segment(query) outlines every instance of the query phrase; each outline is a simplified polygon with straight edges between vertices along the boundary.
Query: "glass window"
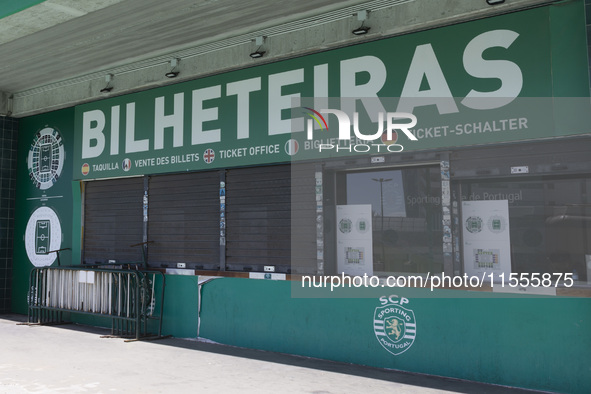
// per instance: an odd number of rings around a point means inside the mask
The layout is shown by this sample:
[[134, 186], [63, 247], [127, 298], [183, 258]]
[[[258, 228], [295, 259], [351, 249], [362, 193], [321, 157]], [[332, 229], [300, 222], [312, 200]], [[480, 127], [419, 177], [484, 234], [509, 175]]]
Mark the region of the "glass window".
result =
[[337, 205], [371, 204], [372, 219], [373, 269], [375, 274], [410, 273], [438, 273], [443, 271], [442, 241], [441, 182], [439, 166], [430, 166], [399, 169], [388, 169], [375, 171], [344, 172], [337, 175]]
[[500, 180], [464, 183], [461, 188], [463, 201], [507, 200], [509, 209], [511, 271], [517, 273], [572, 273], [574, 280], [580, 282], [591, 282], [591, 195], [591, 177], [565, 177], [558, 178], [521, 179], [517, 181]]

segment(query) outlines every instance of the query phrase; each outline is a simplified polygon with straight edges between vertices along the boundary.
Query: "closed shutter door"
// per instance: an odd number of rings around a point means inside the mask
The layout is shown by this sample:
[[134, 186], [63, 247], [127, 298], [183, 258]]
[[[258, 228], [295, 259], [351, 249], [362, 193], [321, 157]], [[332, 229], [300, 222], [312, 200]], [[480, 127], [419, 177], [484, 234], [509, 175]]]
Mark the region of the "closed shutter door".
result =
[[85, 191], [84, 216], [84, 263], [105, 263], [109, 260], [114, 260], [118, 263], [141, 262], [143, 257], [141, 247], [131, 247], [130, 245], [141, 243], [143, 239], [143, 178], [126, 178], [110, 180], [92, 181], [86, 183]]
[[274, 265], [276, 272], [288, 272], [290, 268], [291, 224], [291, 177], [289, 165], [263, 167], [235, 169], [228, 170], [226, 176], [226, 205], [227, 225], [226, 266], [228, 270], [241, 271], [263, 271], [265, 265]]
[[[318, 243], [317, 245], [318, 224], [323, 225], [323, 211], [318, 209], [318, 204], [322, 204], [321, 200], [317, 201], [316, 196], [322, 197], [322, 184], [316, 184], [314, 164], [306, 163], [299, 163], [291, 165], [291, 211], [292, 217], [291, 240], [291, 274], [316, 274], [318, 270], [317, 260], [318, 256]], [[324, 231], [321, 226], [320, 231]]]
[[219, 269], [220, 231], [219, 172], [205, 172], [155, 176], [151, 177], [149, 183], [148, 235], [149, 245], [148, 261], [151, 266], [166, 266], [176, 268], [178, 263], [185, 263], [187, 268], [206, 269]]

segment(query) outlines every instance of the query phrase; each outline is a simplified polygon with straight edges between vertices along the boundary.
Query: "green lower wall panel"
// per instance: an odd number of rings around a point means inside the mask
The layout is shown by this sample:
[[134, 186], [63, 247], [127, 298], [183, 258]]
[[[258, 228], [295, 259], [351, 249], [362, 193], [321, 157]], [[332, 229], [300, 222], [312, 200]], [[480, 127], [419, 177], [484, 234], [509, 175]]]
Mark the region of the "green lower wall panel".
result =
[[[591, 385], [591, 299], [573, 298], [517, 298], [505, 295], [442, 291], [433, 293], [426, 289], [394, 289], [372, 298], [292, 298], [290, 282], [224, 278], [205, 283], [202, 290], [200, 336], [223, 344], [295, 354], [344, 362], [534, 389], [576, 393], [588, 392]], [[375, 308], [380, 307], [379, 296], [390, 293], [410, 299], [406, 307], [414, 311], [416, 322], [416, 337], [413, 344], [404, 353], [394, 355], [384, 349], [377, 340], [373, 324]]]
[[69, 312], [71, 313], [64, 313], [64, 320], [79, 324], [97, 327], [111, 328], [112, 322], [111, 324], [111, 319], [102, 316], [98, 316], [75, 313]]
[[165, 299], [164, 304], [164, 317], [162, 331], [164, 335], [170, 335], [180, 338], [197, 338], [198, 314], [199, 290], [198, 285], [198, 276], [166, 275]]

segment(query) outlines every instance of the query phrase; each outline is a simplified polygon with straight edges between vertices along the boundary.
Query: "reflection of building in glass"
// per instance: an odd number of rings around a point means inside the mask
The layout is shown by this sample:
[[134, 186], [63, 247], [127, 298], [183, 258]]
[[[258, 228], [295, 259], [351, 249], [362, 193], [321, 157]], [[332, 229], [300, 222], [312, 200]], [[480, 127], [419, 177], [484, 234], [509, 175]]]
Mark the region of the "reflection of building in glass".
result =
[[442, 256], [441, 241], [443, 237], [441, 211], [441, 183], [439, 165], [429, 167], [418, 167], [395, 170], [349, 172], [343, 180], [346, 184], [346, 196], [339, 195], [339, 202], [349, 204], [371, 204], [373, 215], [373, 237], [374, 269], [381, 272], [440, 272], [443, 266], [439, 260]]
[[[579, 280], [586, 281], [588, 277], [586, 262], [587, 255], [591, 254], [591, 202], [588, 191], [591, 190], [591, 178], [576, 176], [564, 177], [560, 176], [541, 179], [499, 180], [466, 182], [462, 184], [463, 193], [479, 200], [504, 199], [508, 196], [518, 196], [509, 201], [509, 227], [511, 239], [512, 272], [521, 273], [531, 273], [576, 272]], [[502, 231], [507, 224], [497, 219], [497, 223], [493, 220], [486, 224], [493, 231]]]

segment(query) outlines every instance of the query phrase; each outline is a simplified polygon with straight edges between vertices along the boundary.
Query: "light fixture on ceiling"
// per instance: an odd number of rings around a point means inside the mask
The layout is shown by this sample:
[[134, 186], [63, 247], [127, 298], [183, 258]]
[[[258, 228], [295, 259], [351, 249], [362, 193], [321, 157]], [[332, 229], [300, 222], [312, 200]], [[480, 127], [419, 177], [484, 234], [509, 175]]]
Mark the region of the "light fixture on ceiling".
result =
[[505, 0], [486, 0], [487, 4], [490, 5], [495, 5], [499, 4], [504, 3]]
[[180, 59], [176, 58], [173, 58], [170, 62], [171, 69], [169, 72], [165, 73], [165, 76], [168, 78], [174, 78], [179, 75], [178, 66]]
[[254, 39], [257, 49], [253, 52], [249, 54], [250, 57], [254, 59], [263, 57], [266, 52], [263, 50], [261, 50], [262, 47], [266, 37], [262, 36], [259, 36]]
[[113, 88], [114, 87], [110, 84], [112, 83], [113, 75], [111, 74], [107, 74], [105, 77], [105, 81], [106, 83], [105, 87], [100, 90], [101, 93], [106, 93], [110, 92]]
[[364, 25], [369, 13], [369, 10], [364, 10], [357, 12], [357, 20], [361, 22], [361, 26], [357, 28], [352, 31], [352, 34], [357, 35], [364, 35], [368, 33], [370, 29], [370, 27]]

